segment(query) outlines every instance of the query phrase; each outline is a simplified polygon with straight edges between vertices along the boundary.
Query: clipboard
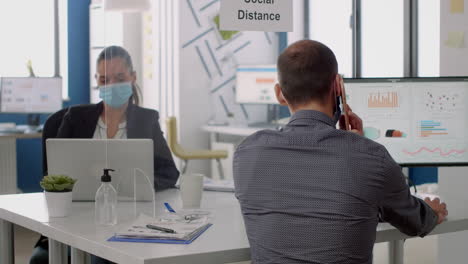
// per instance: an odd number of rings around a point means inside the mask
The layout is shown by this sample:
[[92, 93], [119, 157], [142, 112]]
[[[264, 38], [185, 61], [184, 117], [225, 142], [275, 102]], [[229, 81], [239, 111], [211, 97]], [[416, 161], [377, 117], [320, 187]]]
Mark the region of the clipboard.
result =
[[208, 224], [205, 228], [201, 229], [198, 234], [197, 234], [189, 240], [180, 240], [160, 239], [147, 239], [127, 238], [120, 238], [113, 236], [106, 241], [111, 242], [121, 242], [142, 243], [151, 243], [172, 244], [183, 244], [185, 245], [190, 244], [206, 231], [206, 230], [212, 226], [212, 224]]

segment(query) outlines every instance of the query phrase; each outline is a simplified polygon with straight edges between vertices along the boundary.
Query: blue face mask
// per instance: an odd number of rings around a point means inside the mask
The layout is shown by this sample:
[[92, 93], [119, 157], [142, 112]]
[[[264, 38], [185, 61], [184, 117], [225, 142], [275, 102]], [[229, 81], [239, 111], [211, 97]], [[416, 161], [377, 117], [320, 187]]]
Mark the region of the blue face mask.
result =
[[132, 82], [125, 82], [123, 83], [119, 83], [108, 85], [103, 86], [99, 86], [99, 96], [106, 104], [112, 108], [119, 108], [129, 101], [128, 100], [133, 93], [132, 88]]

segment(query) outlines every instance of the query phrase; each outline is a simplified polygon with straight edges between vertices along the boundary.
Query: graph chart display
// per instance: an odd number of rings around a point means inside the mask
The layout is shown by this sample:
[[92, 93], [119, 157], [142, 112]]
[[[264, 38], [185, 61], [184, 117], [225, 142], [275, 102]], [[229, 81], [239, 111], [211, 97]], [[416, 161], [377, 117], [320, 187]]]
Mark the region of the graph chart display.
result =
[[440, 81], [416, 81], [410, 80], [387, 81], [381, 80], [374, 82], [349, 82], [345, 84], [349, 104], [356, 113], [363, 119], [365, 136], [385, 146], [396, 161], [403, 165], [443, 165], [468, 164], [468, 79], [456, 79]]
[[399, 96], [397, 92], [390, 92], [382, 93], [378, 92], [376, 93], [369, 93], [368, 98], [368, 107], [371, 108], [395, 108], [399, 107]]

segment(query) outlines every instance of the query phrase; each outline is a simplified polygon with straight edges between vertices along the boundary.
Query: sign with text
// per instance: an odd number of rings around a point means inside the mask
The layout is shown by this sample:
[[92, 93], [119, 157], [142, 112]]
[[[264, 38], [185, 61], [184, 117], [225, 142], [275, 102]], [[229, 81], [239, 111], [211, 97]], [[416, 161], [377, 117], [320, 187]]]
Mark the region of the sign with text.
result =
[[284, 32], [293, 31], [293, 0], [221, 0], [220, 25], [220, 30], [233, 31], [256, 31], [279, 32]]

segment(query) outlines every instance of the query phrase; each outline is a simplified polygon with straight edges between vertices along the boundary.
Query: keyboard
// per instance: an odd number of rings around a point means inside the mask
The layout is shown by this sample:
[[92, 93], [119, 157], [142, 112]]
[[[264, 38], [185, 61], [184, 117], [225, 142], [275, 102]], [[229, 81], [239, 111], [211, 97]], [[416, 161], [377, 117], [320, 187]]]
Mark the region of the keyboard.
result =
[[253, 124], [248, 124], [248, 127], [260, 129], [264, 129], [277, 130], [280, 126], [276, 124], [266, 123], [255, 123]]
[[25, 130], [24, 129], [12, 128], [0, 128], [0, 134], [24, 134], [25, 132]]
[[436, 198], [439, 198], [440, 200], [440, 196], [434, 194], [420, 193], [419, 192], [415, 194], [412, 195], [422, 200], [424, 200], [426, 198], [430, 198], [432, 200]]

